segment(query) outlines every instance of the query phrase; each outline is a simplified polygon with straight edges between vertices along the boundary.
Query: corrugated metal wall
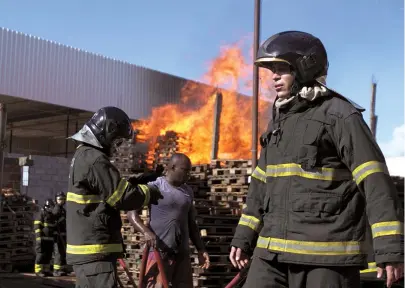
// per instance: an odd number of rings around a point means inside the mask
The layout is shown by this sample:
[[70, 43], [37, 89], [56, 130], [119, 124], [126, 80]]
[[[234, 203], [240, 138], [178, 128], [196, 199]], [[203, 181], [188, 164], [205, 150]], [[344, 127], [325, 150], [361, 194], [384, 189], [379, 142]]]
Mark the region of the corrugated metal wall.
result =
[[124, 109], [132, 119], [146, 118], [151, 112], [152, 107], [168, 103], [178, 102], [181, 89], [187, 80], [173, 76], [87, 52], [6, 29], [0, 27], [0, 94], [7, 95], [69, 107], [91, 111], [95, 111], [102, 106], [113, 105]]

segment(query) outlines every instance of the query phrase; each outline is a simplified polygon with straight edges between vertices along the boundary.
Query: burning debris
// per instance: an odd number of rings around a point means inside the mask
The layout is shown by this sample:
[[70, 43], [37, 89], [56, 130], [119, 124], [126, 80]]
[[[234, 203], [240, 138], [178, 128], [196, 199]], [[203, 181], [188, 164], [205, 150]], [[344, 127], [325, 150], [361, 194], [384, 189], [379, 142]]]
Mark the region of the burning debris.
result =
[[[135, 128], [143, 132], [149, 141], [149, 153], [153, 154], [154, 150], [158, 144], [158, 137], [164, 135], [169, 131], [173, 131], [183, 136], [176, 146], [177, 151], [187, 154], [194, 164], [209, 163], [211, 159], [212, 139], [214, 128], [212, 124], [214, 120], [216, 95], [219, 90], [212, 87], [224, 87], [220, 91], [223, 96], [219, 127], [218, 158], [227, 159], [249, 159], [251, 151], [251, 98], [242, 95], [237, 91], [242, 91], [251, 86], [251, 78], [252, 64], [248, 62], [242, 53], [242, 48], [238, 46], [221, 48], [220, 55], [210, 63], [209, 68], [203, 79], [208, 85], [189, 81], [181, 91], [181, 104], [170, 104], [153, 109], [151, 117], [142, 121], [133, 124]], [[259, 131], [263, 131], [266, 127], [270, 115], [270, 109], [274, 96], [270, 86], [262, 85], [261, 98], [259, 102]], [[261, 78], [264, 84], [269, 83], [270, 74], [266, 71], [261, 71]], [[193, 109], [189, 107], [197, 107]]]

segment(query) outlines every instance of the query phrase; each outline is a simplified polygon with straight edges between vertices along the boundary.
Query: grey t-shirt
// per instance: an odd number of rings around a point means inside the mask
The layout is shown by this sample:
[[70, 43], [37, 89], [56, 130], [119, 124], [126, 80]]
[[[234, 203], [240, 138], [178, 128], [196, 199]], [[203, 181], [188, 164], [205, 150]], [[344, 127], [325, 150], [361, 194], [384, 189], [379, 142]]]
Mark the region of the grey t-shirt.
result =
[[162, 248], [168, 248], [176, 253], [183, 252], [187, 252], [189, 249], [189, 230], [188, 225], [190, 210], [193, 204], [193, 192], [190, 186], [186, 184], [177, 187], [170, 185], [164, 177], [158, 177], [155, 181], [147, 183], [157, 185], [164, 198], [159, 200], [158, 205], [150, 205], [150, 228], [164, 244], [167, 247], [159, 247]]

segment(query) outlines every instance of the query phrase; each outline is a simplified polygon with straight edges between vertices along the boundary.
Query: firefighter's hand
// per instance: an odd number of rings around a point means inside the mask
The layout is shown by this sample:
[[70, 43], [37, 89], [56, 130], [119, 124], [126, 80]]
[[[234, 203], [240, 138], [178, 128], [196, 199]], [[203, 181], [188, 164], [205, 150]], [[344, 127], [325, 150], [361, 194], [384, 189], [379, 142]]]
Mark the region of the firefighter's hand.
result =
[[207, 252], [203, 251], [202, 251], [198, 253], [198, 257], [200, 268], [207, 269], [210, 267], [210, 263], [209, 254]]
[[163, 197], [159, 190], [157, 186], [153, 185], [148, 185], [150, 195], [150, 199], [149, 203], [152, 204], [157, 205], [159, 199], [163, 199]]
[[383, 276], [383, 272], [385, 269], [387, 278], [386, 282], [386, 286], [389, 288], [391, 287], [393, 283], [397, 282], [400, 279], [404, 277], [404, 263], [386, 263], [384, 268], [378, 267], [377, 270], [377, 278], [381, 278]]
[[156, 248], [156, 236], [153, 232], [149, 231], [145, 231], [144, 235], [145, 239], [145, 243], [150, 247], [152, 248]]
[[235, 268], [241, 269], [245, 267], [248, 264], [249, 260], [249, 259], [245, 252], [242, 251], [242, 249], [232, 246], [229, 258], [232, 264]]

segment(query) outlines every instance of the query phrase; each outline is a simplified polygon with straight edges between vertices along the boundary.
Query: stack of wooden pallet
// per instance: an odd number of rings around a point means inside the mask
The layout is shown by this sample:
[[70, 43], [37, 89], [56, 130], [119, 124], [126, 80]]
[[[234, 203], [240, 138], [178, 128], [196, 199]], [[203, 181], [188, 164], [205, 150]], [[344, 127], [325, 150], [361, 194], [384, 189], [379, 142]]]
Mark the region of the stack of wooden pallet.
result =
[[148, 157], [150, 162], [152, 163], [152, 168], [155, 169], [157, 165], [166, 165], [173, 153], [176, 153], [179, 149], [179, 141], [182, 137], [175, 132], [171, 131], [168, 131], [163, 135], [158, 136], [154, 145], [154, 147]]
[[121, 176], [126, 177], [135, 174], [144, 172], [147, 167], [146, 158], [147, 146], [142, 139], [142, 134], [137, 134], [134, 139], [128, 140], [123, 143], [122, 144], [113, 155], [111, 158], [111, 162], [120, 170]]
[[213, 160], [210, 165], [210, 174], [207, 178], [207, 186], [211, 188], [207, 194], [203, 197], [199, 196], [195, 198], [195, 206], [198, 212], [197, 221], [201, 231], [201, 235], [205, 243], [211, 259], [211, 268], [205, 271], [197, 267], [197, 256], [193, 254], [194, 262], [193, 268], [194, 272], [194, 287], [224, 287], [235, 276], [238, 271], [232, 267], [228, 259], [230, 244], [238, 222], [245, 199], [252, 170], [251, 165], [251, 161], [245, 160]]
[[0, 272], [11, 272], [14, 266], [18, 266], [22, 264], [27, 265], [33, 265], [35, 254], [33, 248], [34, 238], [32, 232], [33, 218], [37, 208], [34, 202], [28, 197], [20, 195], [19, 193], [10, 189], [3, 189], [2, 193], [3, 195], [2, 208], [2, 212], [0, 215]]

